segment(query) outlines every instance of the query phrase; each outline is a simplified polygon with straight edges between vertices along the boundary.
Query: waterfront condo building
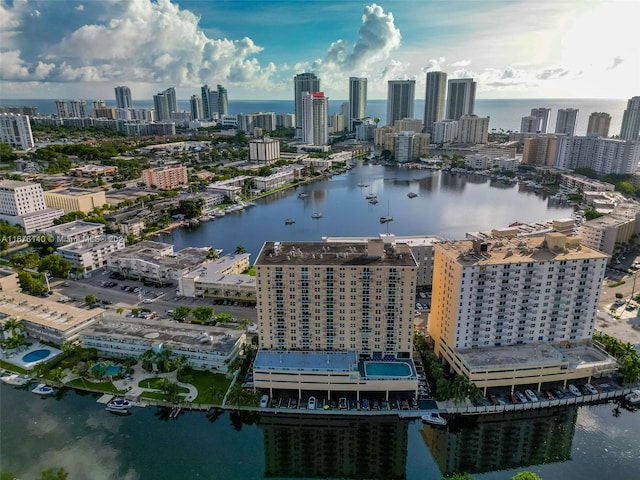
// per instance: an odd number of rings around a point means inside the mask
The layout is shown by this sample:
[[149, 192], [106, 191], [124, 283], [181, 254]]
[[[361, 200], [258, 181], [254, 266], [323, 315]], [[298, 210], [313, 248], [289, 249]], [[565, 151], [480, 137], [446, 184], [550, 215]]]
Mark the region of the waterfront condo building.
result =
[[264, 138], [260, 139], [254, 139], [249, 142], [249, 162], [266, 163], [272, 163], [278, 161], [280, 157], [280, 144], [279, 140], [268, 138]]
[[446, 119], [458, 121], [463, 115], [472, 115], [474, 112], [476, 89], [476, 83], [470, 78], [463, 78], [461, 79], [450, 79], [448, 83], [447, 102]]
[[429, 319], [429, 333], [435, 343], [435, 352], [455, 372], [465, 376], [480, 388], [530, 385], [540, 391], [542, 382], [559, 382], [612, 372], [616, 368], [615, 361], [602, 352], [589, 345], [597, 312], [597, 305], [608, 256], [581, 244], [580, 239], [553, 232], [543, 236], [500, 238], [446, 242], [436, 244], [435, 251], [432, 307]]
[[458, 121], [458, 142], [468, 144], [486, 144], [488, 141], [488, 134], [490, 117], [479, 117], [476, 115], [462, 115]]
[[640, 96], [635, 96], [628, 100], [627, 108], [624, 111], [620, 135], [620, 139], [625, 140], [636, 141], [640, 141]]
[[118, 86], [114, 88], [117, 108], [124, 109], [133, 108], [131, 92], [130, 88], [126, 86]]
[[551, 110], [550, 108], [542, 107], [532, 108], [530, 114], [530, 115], [538, 120], [537, 129], [536, 131], [543, 134], [547, 132], [548, 125], [550, 116]]
[[607, 113], [601, 112], [593, 112], [589, 117], [586, 135], [588, 136], [594, 134], [603, 137], [608, 137], [609, 133], [609, 129], [611, 120], [611, 116]]
[[578, 109], [567, 108], [565, 109], [559, 109], [558, 111], [555, 129], [555, 134], [564, 134], [568, 136], [573, 136], [575, 131], [578, 113]]
[[302, 141], [309, 145], [322, 146], [328, 144], [328, 99], [323, 92], [304, 92], [302, 98], [302, 120], [301, 124], [302, 132]]
[[413, 305], [415, 300], [417, 263], [408, 245], [386, 242], [381, 239], [370, 239], [366, 242], [266, 242], [256, 260], [257, 316], [260, 346], [254, 365], [254, 383], [257, 388], [315, 391], [334, 392], [378, 392], [388, 395], [389, 391], [415, 392], [418, 380], [411, 360], [413, 328]]
[[2, 113], [0, 116], [0, 142], [9, 144], [11, 146], [23, 150], [29, 150], [35, 146], [29, 119], [29, 116]]
[[349, 112], [348, 125], [349, 131], [354, 131], [355, 129], [354, 121], [362, 119], [366, 117], [367, 91], [367, 78], [349, 77]]
[[447, 74], [444, 72], [427, 72], [426, 77], [424, 117], [423, 119], [425, 133], [433, 133], [433, 123], [444, 120], [444, 109], [446, 97], [446, 92]]
[[305, 93], [320, 92], [320, 79], [313, 73], [303, 73], [295, 76], [294, 79], [294, 101], [295, 115], [294, 117], [296, 129], [296, 138], [301, 139], [303, 136], [303, 96]]
[[590, 168], [599, 174], [632, 174], [637, 170], [640, 159], [640, 142], [625, 141], [592, 136], [580, 137], [566, 136], [558, 136], [554, 167], [565, 169]]
[[393, 80], [388, 82], [387, 112], [386, 125], [394, 125], [396, 120], [414, 117], [415, 89], [415, 80]]
[[167, 166], [147, 169], [142, 171], [142, 179], [146, 186], [151, 188], [154, 186], [159, 189], [171, 189], [186, 185], [188, 182], [187, 171], [187, 167], [183, 165], [178, 165], [176, 166]]

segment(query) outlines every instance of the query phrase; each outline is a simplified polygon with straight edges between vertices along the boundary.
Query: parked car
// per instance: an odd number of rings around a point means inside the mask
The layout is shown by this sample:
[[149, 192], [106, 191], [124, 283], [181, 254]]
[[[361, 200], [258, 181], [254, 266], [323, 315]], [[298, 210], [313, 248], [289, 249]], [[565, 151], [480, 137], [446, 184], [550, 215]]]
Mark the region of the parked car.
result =
[[311, 396], [310, 398], [309, 396], [307, 408], [310, 410], [312, 410], [316, 409], [316, 406], [317, 402], [315, 397], [313, 396]]
[[339, 399], [338, 406], [340, 410], [344, 410], [348, 409], [348, 405], [347, 401], [345, 397], [340, 397]]
[[520, 391], [516, 391], [515, 394], [519, 402], [525, 404], [523, 403], [528, 403], [527, 397], [521, 392]]
[[589, 394], [597, 394], [599, 393], [597, 389], [592, 385], [589, 383], [588, 382], [585, 386], [586, 390], [588, 390]]
[[488, 398], [494, 406], [500, 405], [499, 404], [499, 402], [497, 396], [494, 394], [490, 393], [488, 396]]
[[289, 406], [290, 408], [295, 409], [297, 408], [297, 403], [298, 403], [296, 398], [292, 398], [290, 401]]
[[582, 394], [578, 388], [574, 385], [569, 383], [568, 388], [571, 394], [578, 397], [582, 396]]
[[269, 400], [269, 396], [265, 394], [261, 397], [260, 406], [262, 408], [266, 408], [268, 405]]
[[528, 389], [526, 389], [524, 393], [531, 402], [535, 402], [539, 401], [538, 397], [536, 395], [532, 390]]
[[362, 410], [369, 410], [369, 403], [367, 399], [362, 399]]
[[553, 394], [550, 390], [546, 390], [543, 392], [545, 396], [548, 400], [554, 400], [555, 398]]

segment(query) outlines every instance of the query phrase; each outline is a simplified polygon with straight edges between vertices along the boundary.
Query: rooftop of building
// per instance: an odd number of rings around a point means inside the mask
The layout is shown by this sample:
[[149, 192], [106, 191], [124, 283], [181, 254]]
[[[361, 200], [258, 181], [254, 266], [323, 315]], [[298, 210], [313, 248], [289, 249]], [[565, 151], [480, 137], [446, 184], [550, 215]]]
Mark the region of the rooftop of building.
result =
[[[254, 265], [295, 265], [364, 266], [417, 267], [415, 259], [407, 247], [399, 248], [394, 244], [374, 240], [370, 240], [366, 243], [358, 242], [303, 242], [266, 242], [263, 246]], [[371, 248], [374, 241], [376, 248]]]
[[357, 372], [357, 367], [358, 359], [355, 351], [333, 351], [329, 352], [323, 351], [277, 351], [259, 350], [256, 356], [254, 364], [254, 369], [261, 370], [282, 370], [305, 371]]
[[186, 166], [185, 166], [181, 164], [172, 164], [168, 165], [164, 165], [147, 169], [147, 170], [157, 172], [180, 169], [186, 169]]
[[231, 267], [238, 262], [250, 257], [250, 253], [244, 253], [242, 254], [233, 254], [225, 255], [206, 264], [199, 266], [195, 269], [191, 270], [185, 277], [190, 278], [211, 279], [224, 277], [223, 272]]
[[[390, 233], [388, 234], [383, 233], [378, 236], [384, 243], [397, 243], [406, 244], [412, 247], [427, 246], [431, 246], [436, 243], [444, 241], [444, 238], [433, 235], [400, 236]], [[330, 243], [354, 242], [355, 243], [367, 243], [369, 239], [377, 237], [322, 237], [323, 241]]]
[[563, 345], [554, 345], [546, 343], [533, 343], [508, 346], [482, 348], [458, 351], [459, 355], [463, 362], [472, 370], [507, 368], [511, 366], [523, 367], [529, 365], [556, 365], [560, 363], [568, 363], [571, 369], [584, 367], [594, 363], [609, 363], [616, 361], [597, 348], [583, 344], [571, 346]]
[[184, 324], [166, 320], [149, 320], [108, 315], [82, 330], [82, 335], [107, 337], [111, 340], [122, 340], [147, 341], [155, 344], [160, 343], [174, 348], [179, 347], [184, 347], [218, 353], [225, 355], [231, 352], [244, 332], [233, 328], [214, 327], [191, 324]]
[[437, 244], [436, 249], [439, 249], [462, 265], [466, 266], [496, 264], [542, 262], [554, 260], [607, 259], [608, 255], [582, 245], [580, 237], [567, 236], [557, 232], [548, 232], [543, 235], [531, 236], [506, 237], [470, 240], [447, 241]]
[[82, 220], [73, 221], [57, 225], [41, 230], [41, 233], [68, 237], [93, 231], [97, 229], [104, 230], [104, 225], [100, 223], [87, 222]]
[[35, 323], [51, 329], [63, 332], [71, 329], [103, 314], [105, 310], [98, 308], [87, 310], [54, 301], [47, 298], [40, 298], [20, 293], [16, 291], [0, 292], [0, 314], [10, 317]]
[[4, 268], [0, 267], [0, 278], [8, 277], [11, 276], [16, 275], [18, 274], [14, 271], [8, 268]]
[[39, 185], [38, 183], [21, 181], [4, 179], [0, 181], [0, 188], [11, 189], [22, 187], [30, 186]]
[[103, 248], [109, 245], [121, 243], [124, 245], [125, 241], [125, 237], [116, 235], [99, 235], [87, 241], [75, 242], [57, 248], [57, 250], [61, 252], [73, 252], [79, 254], [92, 251]]
[[78, 197], [87, 196], [103, 193], [104, 195], [104, 191], [100, 190], [92, 190], [80, 188], [69, 187], [60, 188], [46, 191], [45, 190], [45, 195], [61, 195]]
[[111, 254], [110, 258], [114, 259], [127, 258], [133, 258], [162, 266], [171, 269], [178, 269], [182, 271], [186, 269], [192, 269], [199, 265], [206, 260], [210, 252], [208, 248], [187, 247], [177, 252], [173, 252], [173, 245], [146, 240]]

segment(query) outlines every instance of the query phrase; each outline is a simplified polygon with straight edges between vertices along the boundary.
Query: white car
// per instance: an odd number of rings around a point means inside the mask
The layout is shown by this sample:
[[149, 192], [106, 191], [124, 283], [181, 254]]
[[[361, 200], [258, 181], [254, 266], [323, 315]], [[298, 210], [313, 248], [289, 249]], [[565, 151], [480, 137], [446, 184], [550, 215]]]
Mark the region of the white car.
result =
[[597, 389], [592, 385], [590, 383], [586, 383], [588, 384], [585, 384], [585, 388], [591, 393], [589, 394], [594, 394], [594, 395], [599, 393]]
[[262, 408], [266, 408], [268, 405], [269, 400], [269, 396], [265, 394], [261, 397], [260, 406]]
[[144, 298], [142, 302], [146, 304], [152, 303], [153, 300], [152, 299]]
[[316, 409], [316, 406], [317, 402], [315, 397], [313, 396], [311, 396], [308, 400], [308, 404], [307, 408], [310, 410], [312, 410]]

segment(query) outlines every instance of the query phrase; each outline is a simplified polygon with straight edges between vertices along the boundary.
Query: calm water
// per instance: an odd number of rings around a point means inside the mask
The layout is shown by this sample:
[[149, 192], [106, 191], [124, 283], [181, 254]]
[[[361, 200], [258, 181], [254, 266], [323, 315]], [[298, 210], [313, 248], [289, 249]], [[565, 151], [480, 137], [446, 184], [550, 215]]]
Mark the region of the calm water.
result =
[[613, 404], [540, 412], [527, 417], [479, 417], [460, 420], [443, 429], [426, 426], [417, 421], [402, 421], [393, 417], [382, 419], [302, 419], [281, 415], [266, 417], [239, 416], [227, 413], [209, 417], [203, 412], [186, 412], [177, 419], [168, 419], [168, 411], [152, 407], [134, 410], [132, 416], [122, 417], [110, 414], [96, 400], [97, 396], [65, 390], [61, 398], [42, 399], [26, 391], [0, 385], [0, 471], [11, 471], [24, 479], [39, 478], [39, 472], [52, 466], [65, 468], [70, 474], [70, 480], [169, 480], [195, 479], [236, 480], [271, 478], [346, 478], [439, 480], [446, 469], [463, 469], [481, 480], [503, 480], [526, 468], [539, 474], [544, 480], [597, 479], [633, 479], [640, 467], [640, 448], [637, 435], [640, 430], [640, 414], [619, 409]]
[[[319, 241], [324, 236], [373, 236], [387, 232], [399, 235], [439, 235], [447, 239], [462, 239], [467, 232], [505, 227], [514, 222], [535, 222], [568, 217], [571, 213], [571, 208], [551, 206], [545, 197], [519, 186], [492, 181], [485, 177], [449, 174], [445, 172], [366, 165], [360, 165], [344, 174], [256, 201], [258, 206], [204, 223], [194, 228], [176, 230], [160, 238], [179, 249], [190, 246], [223, 248], [228, 254], [241, 244], [255, 259], [264, 241]], [[378, 195], [379, 204], [370, 205], [365, 197], [370, 191]], [[378, 220], [388, 212], [394, 217], [393, 221], [383, 225]], [[295, 218], [296, 224], [285, 225], [286, 218]], [[418, 193], [418, 197], [411, 199], [406, 196], [410, 192]], [[309, 194], [306, 198], [298, 198], [298, 193], [303, 191]], [[323, 213], [321, 219], [311, 218], [315, 212]], [[367, 188], [357, 187], [360, 183], [369, 184]]]
[[[605, 112], [611, 114], [610, 135], [619, 135], [623, 113], [628, 101], [623, 99], [477, 99], [475, 106], [475, 113], [480, 116], [490, 116], [490, 129], [519, 131], [522, 117], [530, 114], [532, 108], [543, 107], [552, 108], [548, 130], [554, 132], [558, 108], [577, 108], [579, 111], [576, 128], [576, 135], [585, 135], [589, 116], [592, 112]], [[244, 101], [229, 99], [229, 110], [231, 114], [261, 112], [294, 113], [294, 104], [292, 100]], [[55, 114], [55, 99], [0, 99], [0, 106], [36, 106], [40, 114]], [[383, 126], [386, 120], [386, 100], [368, 100], [367, 105], [367, 115], [373, 118], [379, 117]], [[340, 113], [340, 105], [347, 100], [329, 99], [329, 114]], [[424, 99], [415, 101], [414, 118], [423, 118], [424, 108]], [[134, 100], [134, 108], [153, 108], [153, 100]], [[190, 111], [189, 100], [178, 100], [178, 106], [180, 110]], [[115, 100], [105, 100], [109, 107], [115, 107]], [[91, 100], [87, 100], [87, 108], [91, 110]]]

